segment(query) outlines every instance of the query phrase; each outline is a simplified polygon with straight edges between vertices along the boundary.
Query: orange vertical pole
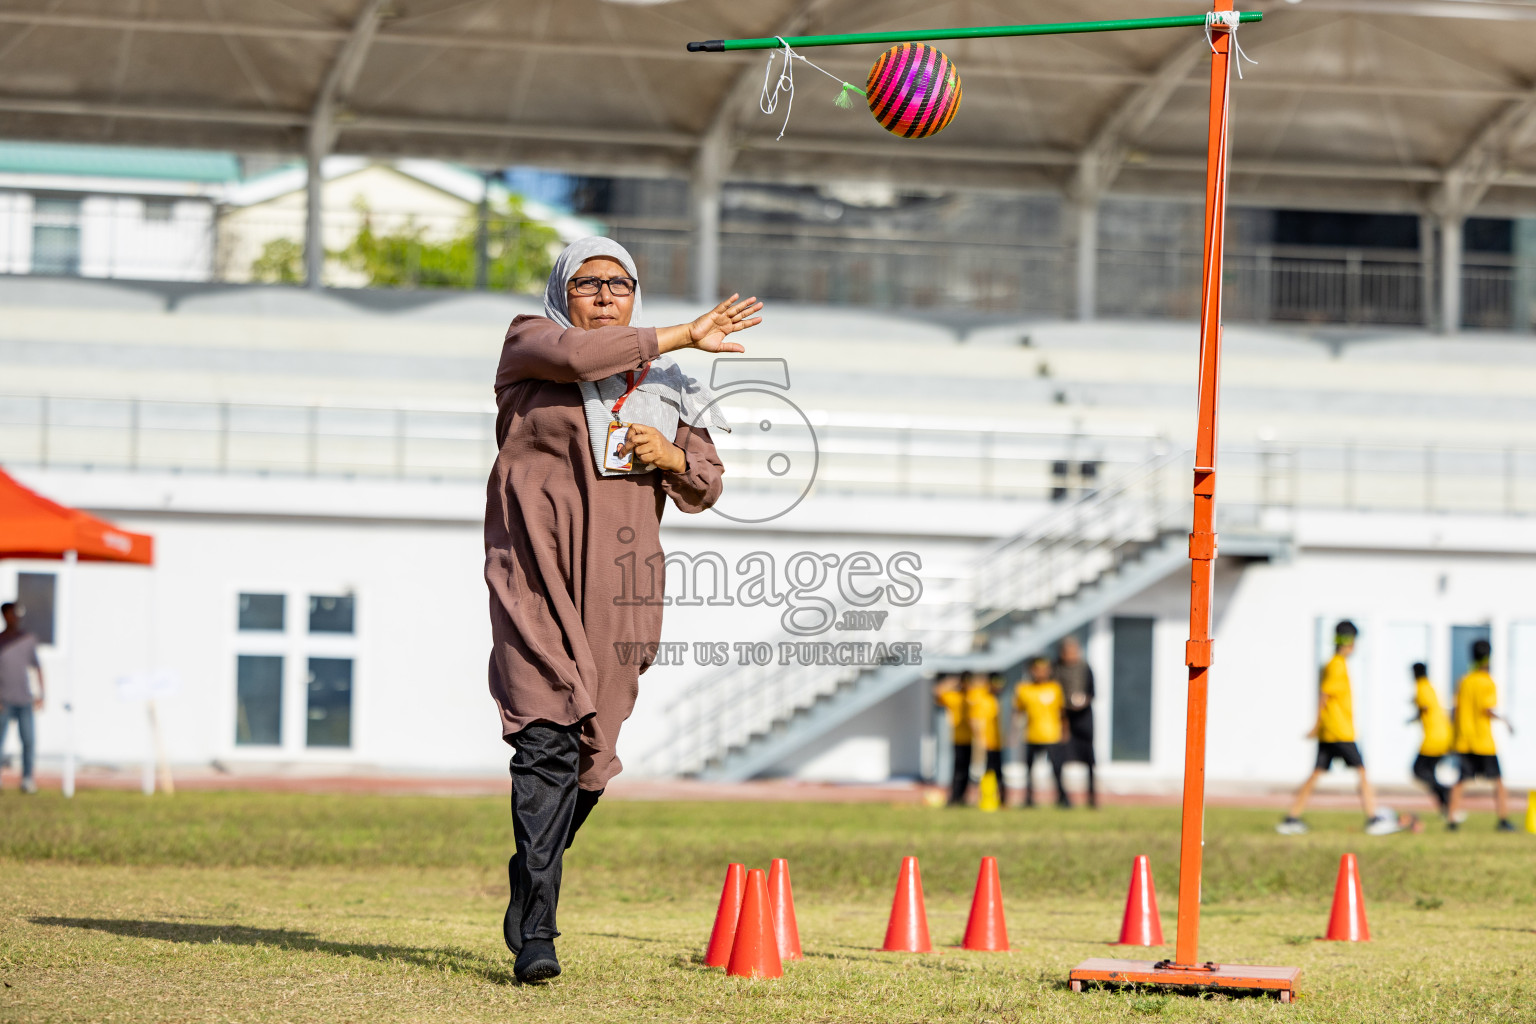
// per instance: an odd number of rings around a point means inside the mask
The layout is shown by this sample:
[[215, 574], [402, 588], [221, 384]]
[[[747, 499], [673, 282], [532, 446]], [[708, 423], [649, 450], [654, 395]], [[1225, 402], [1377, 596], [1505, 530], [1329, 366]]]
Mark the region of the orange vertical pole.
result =
[[[1191, 578], [1190, 603], [1190, 636], [1185, 649], [1189, 675], [1175, 966], [1197, 967], [1203, 843], [1208, 676], [1211, 663], [1211, 607], [1216, 539], [1214, 528], [1222, 295], [1223, 243], [1227, 174], [1229, 59], [1230, 32], [1213, 30], [1209, 96], [1207, 181], [1206, 186], [1198, 410], [1193, 491], [1193, 523], [1190, 538]], [[1213, 10], [1232, 11], [1232, 0], [1215, 0]]]

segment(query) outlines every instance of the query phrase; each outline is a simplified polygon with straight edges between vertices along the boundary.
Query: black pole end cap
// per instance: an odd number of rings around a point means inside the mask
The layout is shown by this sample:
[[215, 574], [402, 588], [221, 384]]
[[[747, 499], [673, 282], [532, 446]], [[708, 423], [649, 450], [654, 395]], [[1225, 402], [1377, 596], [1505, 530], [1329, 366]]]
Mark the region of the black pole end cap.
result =
[[706, 41], [688, 42], [687, 47], [688, 52], [725, 52], [724, 40], [708, 40]]

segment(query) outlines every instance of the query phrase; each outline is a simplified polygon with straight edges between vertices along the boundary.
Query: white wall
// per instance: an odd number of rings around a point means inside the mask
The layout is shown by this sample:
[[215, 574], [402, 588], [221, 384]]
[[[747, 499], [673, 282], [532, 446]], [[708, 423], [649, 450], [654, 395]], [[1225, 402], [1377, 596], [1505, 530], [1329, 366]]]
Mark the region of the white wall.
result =
[[33, 202], [31, 193], [18, 191], [0, 191], [0, 273], [13, 274], [30, 273], [32, 261], [32, 238]]
[[172, 199], [169, 220], [147, 219], [145, 198], [134, 196], [91, 195], [84, 198], [81, 208], [81, 276], [149, 280], [206, 281], [213, 279], [213, 204], [205, 199]]
[[[115, 681], [122, 674], [153, 668], [172, 669], [182, 680], [181, 694], [161, 702], [160, 716], [170, 758], [178, 763], [206, 763], [212, 760], [338, 762], [453, 770], [492, 768], [506, 759], [485, 681], [489, 644], [478, 529], [469, 525], [429, 526], [347, 522], [251, 522], [121, 515], [117, 523], [156, 536], [156, 568], [82, 564], [70, 617], [73, 639], [46, 655], [51, 700], [39, 722], [40, 748], [46, 756], [62, 752], [63, 657], [72, 661], [79, 749], [87, 761], [129, 762], [142, 758], [147, 742], [142, 711], [117, 699]], [[304, 749], [305, 682], [302, 659], [306, 654], [351, 653], [348, 639], [305, 637], [303, 627], [306, 595], [349, 593], [358, 599], [352, 747], [349, 751]], [[240, 591], [288, 592], [290, 635], [278, 648], [289, 655], [284, 696], [284, 750], [234, 744], [236, 655], [275, 652], [273, 638], [236, 630], [237, 596]], [[17, 563], [0, 568], [0, 592], [10, 592], [16, 571], [57, 571], [58, 563]]]
[[[80, 275], [86, 277], [150, 280], [207, 281], [213, 277], [213, 204], [209, 199], [165, 197], [170, 204], [169, 220], [151, 220], [145, 218], [146, 200], [142, 196], [99, 194], [80, 197]], [[0, 191], [0, 273], [30, 274], [32, 270], [33, 196], [25, 191]]]
[[[489, 646], [477, 486], [31, 471], [22, 480], [66, 502], [106, 505], [120, 524], [155, 535], [158, 564], [153, 568], [81, 565], [70, 637], [46, 655], [51, 700], [39, 723], [42, 753], [55, 758], [62, 751], [62, 656], [71, 654], [80, 749], [87, 760], [132, 764], [148, 750], [142, 708], [118, 701], [114, 680], [148, 668], [173, 668], [184, 682], [181, 694], [164, 702], [162, 717], [171, 758], [181, 764], [225, 760], [343, 763], [402, 769], [500, 772], [507, 757], [485, 681]], [[1362, 629], [1352, 669], [1359, 741], [1374, 779], [1406, 784], [1419, 733], [1409, 718], [1409, 664], [1425, 656], [1442, 695], [1449, 699], [1450, 627], [1491, 623], [1495, 650], [1493, 671], [1521, 735], [1501, 743], [1507, 774], [1517, 786], [1536, 781], [1536, 525], [1519, 519], [1308, 515], [1301, 513], [1301, 550], [1281, 565], [1223, 557], [1217, 564], [1216, 660], [1212, 672], [1208, 758], [1211, 785], [1292, 786], [1310, 768], [1320, 630], [1347, 616]], [[236, 597], [241, 590], [288, 593], [292, 621], [309, 593], [356, 593], [357, 606], [354, 746], [348, 751], [308, 751], [302, 744], [305, 655], [324, 652], [298, 630], [276, 642], [290, 658], [285, 749], [237, 748], [234, 743], [235, 658], [239, 652], [261, 653], [273, 642], [236, 632]], [[790, 554], [915, 551], [926, 583], [956, 574], [987, 539], [961, 533], [964, 524], [1015, 522], [941, 503], [812, 497], [787, 520], [754, 529], [668, 511], [662, 541], [670, 553], [718, 551], [731, 567], [748, 551], [767, 550], [782, 564]], [[1097, 737], [1104, 782], [1120, 790], [1173, 787], [1183, 772], [1187, 579], [1179, 571], [1115, 611], [1155, 617], [1152, 759], [1147, 765], [1110, 763], [1113, 648], [1104, 621], [1087, 651], [1099, 681]], [[915, 772], [929, 715], [922, 687], [914, 687], [850, 721], [780, 769], [807, 778], [866, 780]], [[663, 641], [758, 640], [776, 635], [782, 608], [705, 605], [667, 608]], [[620, 753], [636, 766], [642, 753], [667, 741], [663, 708], [707, 668], [655, 666], [642, 678], [639, 704], [621, 739]], [[0, 562], [0, 596], [11, 593], [16, 571], [57, 571], [58, 563]]]
[[[1372, 779], [1391, 784], [1411, 784], [1411, 764], [1421, 738], [1418, 725], [1406, 723], [1412, 713], [1411, 663], [1424, 659], [1444, 702], [1451, 694], [1449, 637], [1452, 625], [1493, 624], [1494, 669], [1505, 705], [1536, 706], [1536, 652], [1527, 623], [1536, 622], [1536, 554], [1521, 551], [1498, 554], [1316, 547], [1303, 548], [1292, 563], [1239, 565], [1232, 559], [1219, 561], [1215, 659], [1211, 676], [1207, 763], [1211, 783], [1297, 785], [1310, 769], [1316, 746], [1305, 735], [1315, 722], [1320, 627], [1330, 638], [1335, 621], [1348, 617], [1361, 629], [1360, 640], [1351, 664], [1357, 738]], [[1187, 669], [1182, 663], [1187, 627], [1187, 585], [1180, 573], [1118, 609], [1121, 614], [1155, 615], [1153, 761], [1147, 766], [1109, 764], [1105, 775], [1118, 780], [1178, 779], [1182, 770]], [[1536, 763], [1529, 738], [1500, 743], [1507, 774], [1517, 781], [1536, 781]], [[1525, 644], [1519, 664], [1510, 661], [1512, 627]], [[1108, 759], [1108, 720], [1100, 731], [1100, 758]], [[1107, 713], [1112, 680], [1100, 689], [1101, 716]], [[1352, 786], [1352, 776], [1336, 773], [1337, 786]]]
[[[143, 710], [118, 700], [115, 681], [124, 674], [160, 668], [175, 670], [183, 689], [159, 710], [170, 758], [179, 763], [231, 762], [348, 764], [431, 771], [502, 771], [507, 755], [485, 677], [490, 644], [482, 545], [483, 488], [476, 486], [33, 470], [17, 473], [24, 483], [67, 503], [104, 506], [115, 523], [156, 537], [156, 567], [80, 565], [72, 618], [74, 637], [43, 653], [50, 701], [39, 721], [40, 749], [47, 758], [62, 755], [64, 726], [60, 707], [67, 654], [76, 692], [78, 749], [89, 762], [132, 763], [146, 756], [148, 740]], [[781, 565], [799, 550], [839, 556], [867, 550], [882, 562], [896, 551], [916, 551], [926, 580], [956, 573], [984, 538], [955, 535], [953, 507], [933, 513], [932, 522], [951, 527], [932, 537], [912, 531], [924, 518], [912, 502], [895, 509], [889, 502], [812, 497], [792, 525], [742, 528], [710, 513], [689, 517], [668, 508], [662, 542], [671, 553], [719, 552], [731, 567], [747, 552], [766, 551]], [[352, 749], [316, 750], [304, 747], [305, 658], [330, 653], [355, 656]], [[236, 657], [280, 652], [286, 659], [283, 748], [238, 746], [234, 742]], [[703, 606], [666, 609], [663, 641], [776, 639], [783, 607]], [[852, 733], [882, 746], [877, 765], [866, 756], [809, 767], [806, 777], [913, 775], [919, 733], [888, 705], [874, 727], [854, 725]], [[621, 756], [632, 759], [665, 740], [663, 709], [670, 698], [708, 670], [689, 661], [685, 666], [655, 666], [643, 676], [636, 712], [620, 738]], [[358, 621], [356, 639], [309, 638], [302, 624], [308, 594], [356, 594]], [[288, 633], [278, 637], [237, 631], [237, 602], [240, 592], [288, 594]], [[14, 592], [16, 572], [58, 572], [60, 563], [0, 561], [0, 596]], [[681, 596], [676, 569], [668, 577], [668, 595]], [[1006, 509], [990, 521], [1013, 525]]]

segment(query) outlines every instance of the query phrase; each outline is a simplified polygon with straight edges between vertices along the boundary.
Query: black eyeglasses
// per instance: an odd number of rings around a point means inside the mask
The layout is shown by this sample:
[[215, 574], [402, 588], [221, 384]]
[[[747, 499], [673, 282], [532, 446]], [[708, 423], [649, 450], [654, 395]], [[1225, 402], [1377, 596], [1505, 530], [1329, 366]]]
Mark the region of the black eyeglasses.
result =
[[610, 294], [616, 297], [625, 297], [633, 294], [637, 286], [637, 281], [629, 277], [600, 278], [593, 276], [572, 278], [569, 282], [569, 289], [575, 295], [590, 296], [599, 294], [603, 286], [607, 284]]

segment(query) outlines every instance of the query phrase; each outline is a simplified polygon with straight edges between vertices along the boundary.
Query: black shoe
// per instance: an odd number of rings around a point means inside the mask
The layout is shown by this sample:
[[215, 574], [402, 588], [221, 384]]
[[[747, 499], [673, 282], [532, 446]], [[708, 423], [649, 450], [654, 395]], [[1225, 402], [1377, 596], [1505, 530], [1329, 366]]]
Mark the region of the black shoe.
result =
[[526, 897], [520, 886], [520, 864], [521, 850], [509, 860], [508, 867], [510, 894], [509, 904], [504, 915], [503, 930], [505, 944], [512, 953], [519, 954], [523, 947], [521, 932], [523, 914]]
[[1516, 827], [1507, 819], [1500, 819], [1496, 827], [1496, 831], [1503, 832], [1516, 832]]
[[1072, 809], [1073, 805], [1069, 798], [1063, 797], [1056, 800], [1056, 807], [1059, 809]]
[[524, 984], [548, 981], [561, 975], [561, 967], [556, 955], [554, 943], [547, 939], [532, 939], [524, 943], [516, 959], [514, 972], [518, 980]]

